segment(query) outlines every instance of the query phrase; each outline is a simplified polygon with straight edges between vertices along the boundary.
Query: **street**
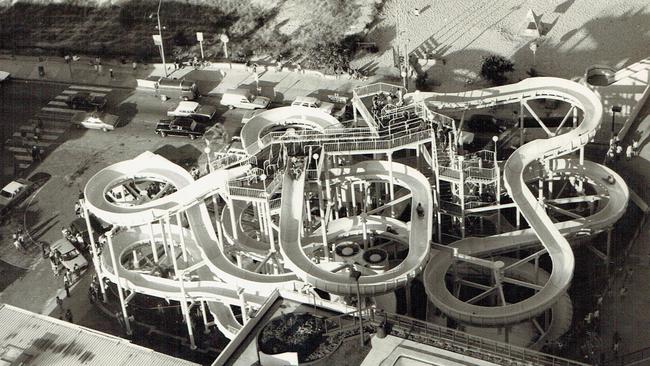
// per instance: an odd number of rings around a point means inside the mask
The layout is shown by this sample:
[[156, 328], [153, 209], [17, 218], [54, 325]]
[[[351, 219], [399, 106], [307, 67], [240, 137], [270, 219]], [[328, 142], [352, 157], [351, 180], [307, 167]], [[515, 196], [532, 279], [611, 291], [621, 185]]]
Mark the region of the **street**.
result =
[[[75, 219], [74, 203], [88, 178], [107, 165], [132, 158], [147, 150], [156, 152], [189, 168], [201, 158], [206, 143], [201, 139], [191, 141], [187, 138], [170, 137], [162, 138], [154, 133], [155, 125], [178, 100], [162, 101], [145, 92], [124, 88], [85, 87], [81, 85], [46, 82], [30, 82], [14, 80], [0, 88], [0, 133], [3, 143], [3, 184], [14, 178], [12, 157], [23, 153], [20, 147], [13, 146], [18, 138], [23, 146], [38, 144], [46, 151], [42, 162], [27, 161], [26, 176], [38, 177], [39, 188], [9, 214], [0, 227], [0, 271], [2, 275], [0, 301], [39, 313], [59, 317], [63, 312], [57, 308], [56, 295], [64, 299], [64, 307], [72, 309], [75, 323], [123, 336], [118, 324], [88, 303], [87, 291], [93, 264], [72, 287], [70, 299], [66, 297], [62, 278], [53, 276], [49, 261], [42, 258], [41, 250], [36, 241], [51, 243], [61, 238], [61, 229]], [[83, 89], [108, 98], [106, 112], [120, 116], [120, 124], [114, 131], [88, 130], [70, 127], [69, 116], [77, 111], [68, 111], [61, 98]], [[218, 111], [214, 123], [225, 124], [231, 132], [236, 130], [240, 124], [243, 111], [231, 111], [217, 104], [219, 95], [200, 97], [200, 103], [217, 105]], [[19, 251], [12, 245], [11, 234], [22, 227], [28, 235], [26, 251]], [[43, 136], [37, 140], [31, 140], [31, 130], [24, 129], [35, 117], [43, 121]], [[19, 135], [24, 130], [28, 137]]]

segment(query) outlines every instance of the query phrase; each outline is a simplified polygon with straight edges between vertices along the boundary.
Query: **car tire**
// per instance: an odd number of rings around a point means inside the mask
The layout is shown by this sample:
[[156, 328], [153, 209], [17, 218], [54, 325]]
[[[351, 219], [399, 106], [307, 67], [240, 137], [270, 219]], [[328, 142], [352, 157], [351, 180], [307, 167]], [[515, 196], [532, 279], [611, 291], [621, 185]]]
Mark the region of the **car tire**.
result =
[[196, 136], [192, 134], [189, 135], [190, 140], [195, 140], [196, 138]]
[[108, 131], [107, 128], [102, 128], [103, 133], [104, 132], [107, 132]]
[[183, 101], [187, 101], [190, 99], [187, 97], [183, 97], [182, 99]]
[[232, 109], [236, 108], [232, 105], [228, 105], [228, 109], [232, 110]]
[[160, 136], [163, 138], [167, 136], [168, 135], [164, 132], [160, 132]]

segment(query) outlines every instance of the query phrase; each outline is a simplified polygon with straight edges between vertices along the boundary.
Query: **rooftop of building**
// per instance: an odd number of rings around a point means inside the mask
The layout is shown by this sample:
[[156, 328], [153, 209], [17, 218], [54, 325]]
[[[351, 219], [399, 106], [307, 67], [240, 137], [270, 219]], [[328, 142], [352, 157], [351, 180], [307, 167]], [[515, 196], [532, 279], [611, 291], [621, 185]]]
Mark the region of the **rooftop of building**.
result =
[[0, 304], [0, 336], [0, 366], [25, 364], [54, 366], [59, 365], [73, 366], [78, 365], [145, 365], [168, 366], [188, 366], [197, 364], [160, 353], [133, 344], [128, 340], [113, 336], [91, 329], [47, 316], [34, 313], [6, 304]]

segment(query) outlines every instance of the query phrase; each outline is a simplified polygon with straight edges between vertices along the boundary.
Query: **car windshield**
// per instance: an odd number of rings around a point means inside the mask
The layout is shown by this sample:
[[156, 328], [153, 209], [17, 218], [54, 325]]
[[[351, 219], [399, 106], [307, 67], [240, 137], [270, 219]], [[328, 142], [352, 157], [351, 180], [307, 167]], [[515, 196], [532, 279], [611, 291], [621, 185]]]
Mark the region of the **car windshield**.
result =
[[75, 249], [74, 249], [70, 251], [62, 254], [61, 258], [63, 259], [61, 260], [67, 261], [71, 260], [75, 258], [79, 255], [79, 252]]
[[12, 194], [11, 193], [4, 190], [1, 190], [0, 192], [0, 196], [6, 198], [12, 198]]

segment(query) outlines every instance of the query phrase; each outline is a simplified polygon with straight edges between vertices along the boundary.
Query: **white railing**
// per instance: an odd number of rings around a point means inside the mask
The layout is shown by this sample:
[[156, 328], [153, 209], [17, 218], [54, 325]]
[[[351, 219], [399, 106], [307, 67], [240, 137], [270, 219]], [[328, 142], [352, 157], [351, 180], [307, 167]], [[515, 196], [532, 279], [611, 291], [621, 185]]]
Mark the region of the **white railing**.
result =
[[379, 82], [381, 83], [376, 83], [368, 85], [360, 86], [354, 89], [353, 92], [355, 95], [361, 98], [372, 95], [380, 93], [380, 92], [393, 93], [397, 95], [400, 88], [405, 95], [405, 92], [404, 88], [398, 85], [391, 84], [385, 83]]
[[439, 172], [440, 176], [454, 179], [459, 180], [460, 180], [461, 175], [461, 171], [450, 167], [440, 166], [439, 168]]
[[431, 132], [427, 130], [412, 133], [408, 133], [404, 136], [390, 139], [377, 139], [362, 141], [343, 142], [325, 143], [323, 147], [325, 151], [330, 153], [335, 152], [370, 151], [375, 150], [387, 150], [402, 147], [406, 145], [431, 140]]

